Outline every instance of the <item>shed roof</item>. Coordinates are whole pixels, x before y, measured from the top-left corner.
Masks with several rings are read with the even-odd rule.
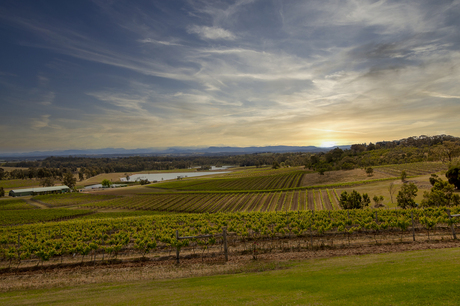
[[[64,185],[60,186],[56,186],[46,187],[36,188],[20,189],[10,190],[15,193],[32,192],[36,192],[36,193],[40,192],[55,191],[71,189],[67,186]]]

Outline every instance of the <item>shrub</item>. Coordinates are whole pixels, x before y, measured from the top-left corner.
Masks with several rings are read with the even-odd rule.
[[[349,194],[345,191],[341,194],[339,202],[341,207],[344,209],[361,209],[368,206],[370,204],[370,200],[369,196],[365,192],[362,197],[356,190],[354,190]]]

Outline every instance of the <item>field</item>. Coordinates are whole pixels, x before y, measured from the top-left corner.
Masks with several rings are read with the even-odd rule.
[[[179,212],[260,212],[283,211],[303,211],[307,210],[309,206],[308,199],[311,194],[315,194],[318,199],[317,204],[313,206],[313,210],[337,210],[341,209],[338,203],[337,193],[333,189],[299,190],[272,192],[201,192],[163,193],[141,194],[134,196],[120,197],[115,199],[82,205],[80,207],[84,208],[99,209],[122,209],[145,210]]]
[[[153,296],[161,304],[181,304],[193,291],[195,304],[215,304],[218,298],[210,293],[219,289],[219,304],[252,303],[283,304],[296,303],[357,304],[361,303],[384,304],[406,301],[402,288],[399,292],[393,288],[406,283],[406,291],[421,286],[432,286],[431,275],[439,269],[442,280],[435,284],[446,289],[443,304],[453,304],[453,297],[447,283],[448,265],[422,252],[373,255],[358,261],[356,256],[304,261],[285,261],[291,259],[313,258],[326,252],[326,257],[403,250],[460,246],[454,238],[460,220],[448,218],[445,207],[407,210],[396,209],[396,193],[403,184],[398,177],[402,169],[409,173],[409,180],[419,187],[417,202],[421,200],[423,191],[431,189],[428,179],[431,173],[442,171],[444,165],[438,162],[375,167],[374,176],[369,176],[361,169],[349,171],[335,171],[320,175],[301,168],[236,168],[228,174],[163,182],[149,185],[74,193],[0,200],[0,283],[11,292],[0,295],[0,303],[12,304],[41,301],[46,304],[60,299],[69,289],[52,289],[66,284],[81,294],[88,294],[89,287],[72,285],[75,280],[84,285],[91,281],[95,289],[94,303],[148,303]],[[342,191],[368,193],[370,197],[384,195],[386,208],[344,211],[340,208],[339,197]],[[259,274],[228,275],[209,278],[193,278],[174,282],[177,294],[172,298],[166,294],[172,283],[151,279],[184,277],[255,271],[267,271]],[[460,249],[425,251],[452,260],[458,260]],[[408,304],[429,304],[428,295],[410,291],[414,297]],[[392,183],[397,187],[392,200],[387,187]],[[224,262],[224,243],[228,248],[229,262]],[[174,266],[176,248],[182,263]],[[41,273],[41,269],[56,271],[57,275]],[[460,213],[460,207],[450,207],[452,214]],[[82,269],[81,277],[72,274],[75,269]],[[37,288],[37,291],[21,291],[20,288]],[[126,275],[127,268],[137,271],[132,275]],[[277,277],[266,277],[263,287],[261,274]],[[252,290],[242,288],[253,285]],[[144,280],[140,284],[131,281]]]
[[[160,188],[182,190],[251,190],[282,189],[300,187],[301,180],[306,171],[290,171],[287,173],[281,173],[272,171],[263,175],[243,177],[237,174],[237,177],[229,178],[219,178],[209,179],[205,178],[184,180],[160,183],[155,185],[156,188]]]
[[[36,201],[50,207],[58,207],[76,205],[92,202],[96,202],[111,199],[116,198],[116,196],[97,194],[72,193],[71,193],[69,194],[63,194],[41,195],[32,197],[32,200]]]
[[[34,209],[37,208],[29,204],[25,200],[21,199],[3,199],[1,200],[0,201],[0,211],[7,210],[21,210]]]
[[[0,187],[3,187],[6,191],[12,189],[22,188],[31,187],[39,187],[39,181],[38,181],[31,179],[23,179],[25,180],[19,179],[15,179],[13,180],[0,180]]]
[[[43,209],[35,209],[31,210],[29,209],[27,210],[5,210],[1,212],[0,217],[0,226],[24,224],[43,222],[60,220],[64,220],[78,216],[86,215],[93,212],[88,210],[78,210],[56,209],[45,210]]]

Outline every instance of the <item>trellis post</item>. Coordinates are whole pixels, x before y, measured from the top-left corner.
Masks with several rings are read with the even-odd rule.
[[[451,226],[452,234],[455,241],[457,239],[455,229],[454,223],[452,221],[451,224]],[[452,215],[451,217],[450,210],[448,209],[446,209],[446,211],[450,220],[452,220]]]
[[[227,236],[227,229],[225,226],[223,229],[223,236],[224,250],[225,260],[227,263],[228,259],[228,253]]]
[[[176,238],[177,242],[176,251],[176,262],[178,265],[180,261],[179,259],[179,255],[180,251],[178,243],[179,241],[179,237],[178,230],[176,230]]]

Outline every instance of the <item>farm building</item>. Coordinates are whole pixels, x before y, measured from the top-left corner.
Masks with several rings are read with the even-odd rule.
[[[63,193],[70,192],[70,188],[66,186],[54,186],[50,187],[35,188],[23,189],[18,189],[12,190],[9,192],[9,196],[15,197],[19,196],[38,195],[48,194],[55,193]]]

